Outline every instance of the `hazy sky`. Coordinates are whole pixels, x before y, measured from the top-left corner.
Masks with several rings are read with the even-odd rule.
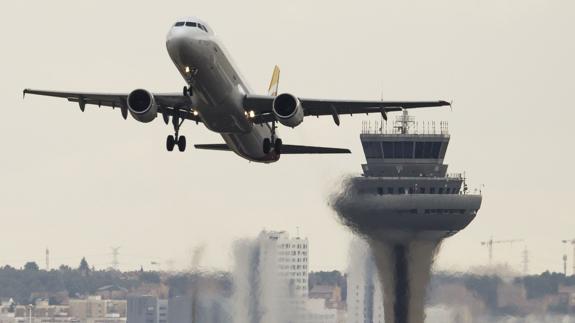
[[[189,264],[191,249],[205,245],[202,267],[229,269],[231,245],[235,238],[254,237],[262,228],[284,230],[310,237],[310,269],[345,269],[350,232],[343,228],[327,205],[327,198],[343,175],[360,173],[363,160],[359,138],[362,120],[377,120],[377,116],[343,117],[341,127],[335,127],[331,118],[307,119],[298,129],[280,129],[285,143],[349,147],[355,153],[349,156],[284,156],[280,162],[270,165],[252,164],[230,153],[189,150],[185,153],[165,151],[165,137],[173,131],[159,119],[150,125],[122,119],[119,110],[89,108],[82,115],[77,105],[64,100],[31,96],[23,101],[21,92],[24,87],[65,90],[128,92],[140,87],[159,92],[179,92],[184,83],[166,53],[165,36],[172,23],[182,16],[194,15],[206,20],[222,40],[253,89],[265,93],[274,64],[282,66],[280,90],[307,97],[346,99],[379,99],[383,90],[384,99],[438,99],[455,100],[453,112],[447,108],[415,112],[419,120],[449,120],[452,137],[446,160],[452,172],[467,172],[472,187],[484,186],[484,203],[474,224],[445,243],[438,260],[439,268],[465,269],[487,262],[487,250],[479,244],[493,235],[497,239],[523,238],[530,251],[530,271],[562,270],[562,253],[570,251],[559,240],[575,237],[573,146],[575,76],[575,3],[566,0],[384,1],[274,1],[66,1],[8,1],[0,14],[0,35],[3,43],[0,64],[0,92],[4,98],[0,123],[0,264],[22,265],[27,260],[43,261],[45,247],[50,247],[53,264],[67,263],[76,265],[82,255],[99,268],[111,263],[110,246],[121,246],[120,260],[125,270],[159,260],[163,269],[171,259],[181,269]],[[523,243],[495,248],[495,260],[520,270]],[[182,128],[190,144],[222,142],[220,136],[189,122]]]

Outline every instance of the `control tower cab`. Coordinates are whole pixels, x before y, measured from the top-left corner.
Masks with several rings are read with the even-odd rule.
[[[439,122],[437,129],[435,123],[426,123],[418,126],[413,118],[405,110],[403,115],[396,119],[392,127],[386,128],[383,122],[373,130],[366,122],[360,136],[367,163],[362,165],[363,176],[349,179],[344,185],[344,192],[336,200],[336,210],[346,223],[360,233],[371,236],[378,231],[383,239],[398,240],[417,238],[441,239],[451,235],[466,227],[475,217],[481,205],[481,194],[469,194],[464,176],[460,174],[448,174],[444,160],[450,139],[447,122]]]

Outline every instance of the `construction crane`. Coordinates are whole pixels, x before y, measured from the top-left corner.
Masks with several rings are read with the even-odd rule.
[[[520,242],[524,241],[523,239],[503,240],[494,240],[492,236],[489,241],[481,241],[481,245],[486,246],[487,246],[488,250],[489,261],[489,265],[493,264],[492,263],[493,255],[493,245],[496,244],[503,244],[505,243],[512,244],[516,242]]]
[[[573,270],[572,274],[575,275],[575,239],[571,239],[573,240],[563,240],[561,241],[565,244],[571,243],[573,246],[573,260],[572,258],[573,264]],[[564,257],[566,258],[566,256]],[[564,260],[566,261],[566,259]]]

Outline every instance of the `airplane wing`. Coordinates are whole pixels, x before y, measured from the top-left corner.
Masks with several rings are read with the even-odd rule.
[[[451,103],[444,101],[357,101],[335,100],[329,100],[298,98],[303,106],[305,116],[323,116],[328,115],[333,117],[344,114],[381,113],[386,119],[386,112],[399,111],[405,109],[445,106],[449,106]],[[272,110],[272,104],[275,96],[253,95],[247,94],[244,99],[244,105],[247,110],[253,110],[257,116],[253,119],[255,123],[263,123],[275,120]]]
[[[29,94],[54,97],[64,98],[71,102],[78,103],[83,112],[86,105],[90,105],[105,106],[115,108],[120,108],[122,115],[126,120],[128,114],[127,101],[128,93],[101,93],[79,92],[67,92],[49,91],[29,89],[24,89],[23,95]],[[180,117],[198,122],[202,122],[200,118],[192,113],[191,109],[192,103],[190,98],[179,94],[153,94],[158,106],[158,113],[172,116],[178,114]]]

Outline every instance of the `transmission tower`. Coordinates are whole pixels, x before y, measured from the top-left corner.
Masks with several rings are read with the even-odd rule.
[[[120,247],[112,247],[112,268],[115,270],[119,270],[119,253]]]
[[[523,252],[523,275],[526,276],[529,274],[529,253],[527,248],[525,245]]]

